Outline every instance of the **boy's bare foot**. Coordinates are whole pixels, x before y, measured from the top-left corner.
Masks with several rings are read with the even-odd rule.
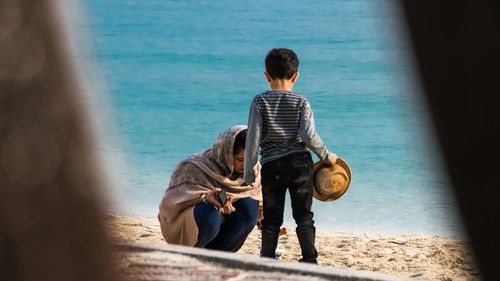
[[[286,235],[287,235],[287,228],[285,227],[283,227],[280,229],[279,236]]]
[[[287,229],[286,227],[282,227],[279,232],[279,236],[286,235],[288,234]],[[262,230],[262,224],[259,220],[259,222],[257,222],[257,228],[260,230]]]

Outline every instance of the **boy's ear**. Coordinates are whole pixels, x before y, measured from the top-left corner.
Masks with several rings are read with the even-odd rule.
[[[272,80],[272,77],[266,72],[264,72],[264,75],[268,83],[269,81],[269,84]]]
[[[295,83],[299,76],[300,75],[299,72],[295,72],[291,79],[291,82],[294,83]]]

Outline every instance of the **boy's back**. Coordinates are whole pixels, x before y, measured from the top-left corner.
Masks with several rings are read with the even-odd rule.
[[[308,151],[299,135],[299,128],[300,118],[306,106],[307,102],[305,98],[293,92],[287,91],[267,91],[254,98],[253,103],[260,114],[262,121],[262,134],[260,139],[261,157],[261,164],[284,156],[291,153]]]

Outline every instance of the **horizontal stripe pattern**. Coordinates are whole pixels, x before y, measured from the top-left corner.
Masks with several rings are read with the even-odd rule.
[[[304,143],[300,138],[298,133],[299,127],[299,117],[307,104],[307,100],[303,97],[293,92],[283,91],[268,91],[254,97],[254,103],[262,119],[262,134],[260,143],[261,153],[261,164],[276,159],[291,153],[307,151]]]

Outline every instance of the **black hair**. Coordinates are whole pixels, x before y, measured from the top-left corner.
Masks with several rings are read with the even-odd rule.
[[[298,57],[295,52],[289,49],[283,48],[274,48],[269,51],[265,59],[265,63],[266,71],[273,79],[291,79],[294,74],[298,72],[299,62]]]
[[[233,155],[239,154],[241,150],[245,149],[245,145],[247,133],[247,130],[245,129],[238,133],[235,139],[233,147]]]

